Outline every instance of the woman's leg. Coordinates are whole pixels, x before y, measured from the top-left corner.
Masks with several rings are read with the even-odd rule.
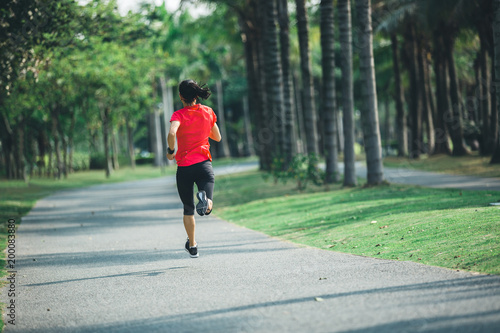
[[[195,230],[194,205],[193,191],[194,181],[190,171],[191,168],[187,167],[178,167],[177,173],[176,175],[177,187],[180,198],[184,206],[184,213],[183,220],[184,226],[190,242],[190,246],[196,246],[195,234]]]
[[[189,239],[190,245],[190,247],[196,246],[197,244],[195,240],[195,219],[194,215],[184,215],[183,218],[184,226]]]
[[[206,161],[200,165],[200,169],[198,173],[195,181],[197,185],[199,191],[205,191],[208,199],[208,203],[207,212],[211,212],[213,208],[213,196],[215,180],[212,165],[210,161]]]

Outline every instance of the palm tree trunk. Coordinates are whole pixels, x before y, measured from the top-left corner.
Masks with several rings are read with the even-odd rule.
[[[321,32],[322,65],[323,75],[323,105],[322,110],[324,122],[324,143],[326,159],[326,183],[339,182],[338,159],[337,126],[336,121],[337,115],[335,101],[335,68],[334,29],[334,9],[332,0],[322,0],[320,4],[321,18],[320,28]]]
[[[400,157],[407,156],[408,152],[407,132],[407,128],[406,119],[404,108],[404,88],[401,82],[401,77],[398,42],[396,34],[391,34],[391,41],[393,61],[393,65],[395,84],[395,92],[396,114],[396,120],[397,126],[396,126],[398,146],[398,156]]]
[[[130,122],[127,118],[126,125],[127,135],[128,151],[131,167],[133,169],[135,169],[136,165],[135,160],[134,146],[133,141],[133,129],[131,125],[130,126]]]
[[[415,30],[413,22],[409,22],[406,27],[405,36],[407,64],[409,70],[410,84],[410,105],[409,105],[411,124],[411,137],[409,158],[418,159],[421,153],[422,115],[421,100],[419,91],[420,91],[418,83],[418,69],[417,50]]]
[[[110,154],[109,143],[109,134],[110,124],[109,126],[110,121],[109,116],[110,118],[110,112],[109,107],[105,107],[104,110],[101,110],[102,129],[103,133],[103,139],[105,155],[106,165],[105,174],[106,178],[110,178],[112,171],[112,163]]]
[[[262,152],[263,152],[253,139],[253,134],[251,126],[251,118],[250,114],[254,114],[255,126],[258,129],[262,128],[261,118],[260,114],[262,107],[260,104],[258,77],[258,64],[256,35],[257,34],[252,24],[247,22],[256,21],[256,9],[255,7],[250,10],[248,18],[242,15],[239,16],[239,21],[240,29],[242,32],[242,38],[244,45],[246,65],[246,72],[249,97],[247,99],[247,103],[244,102],[247,107],[247,114],[245,114],[245,125],[248,131],[247,136],[251,136],[251,143],[248,139],[246,144],[250,145],[248,153],[252,155],[256,153],[259,157],[261,164],[263,160]]]
[[[166,80],[164,76],[160,76],[160,83],[162,95],[163,112],[165,132],[163,136],[162,132],[162,142],[165,143],[163,151],[163,161],[165,165],[169,165],[171,161],[166,158],[167,148],[168,147],[167,140],[168,130],[170,126],[170,119],[174,111],[174,102],[173,97],[172,88],[167,86]]]
[[[267,95],[267,104],[269,108],[270,114],[269,124],[272,131],[273,136],[272,140],[275,156],[281,156],[283,153],[282,136],[283,134],[281,129],[284,110],[283,109],[283,79],[281,67],[281,61],[278,42],[278,32],[276,28],[277,14],[277,0],[268,0],[267,7],[265,38],[266,47],[265,50],[265,76]]]
[[[356,186],[357,182],[355,170],[355,152],[354,148],[355,138],[353,84],[352,46],[351,17],[351,4],[350,0],[338,0],[337,6],[338,12],[341,48],[342,49],[340,63],[342,74],[342,98],[343,120],[344,142],[344,179],[343,186]]]
[[[490,85],[490,81],[491,79],[487,64],[487,48],[485,39],[480,33],[480,39],[481,45],[479,53],[479,78],[478,87],[480,92],[478,97],[478,104],[481,111],[482,125],[481,127],[482,135],[480,150],[482,156],[490,155],[493,151],[494,145],[493,136],[491,132],[491,127],[490,122],[492,113],[491,112]]]
[[[420,93],[423,109],[422,111],[423,121],[426,127],[427,141],[426,146],[422,139],[422,143],[423,151],[429,154],[432,154],[435,145],[434,128],[434,123],[429,98],[429,89],[427,85],[427,55],[427,51],[424,47],[422,37],[421,37],[418,43],[418,54],[419,78],[418,80]]]
[[[445,35],[444,40],[445,56],[447,60],[450,82],[450,87],[451,107],[448,112],[447,117],[448,128],[449,128],[453,145],[452,156],[463,156],[469,154],[464,142],[463,123],[460,110],[461,108],[461,103],[459,93],[458,79],[456,73],[456,68],[453,53],[455,40],[453,36]]]
[[[251,156],[255,155],[254,146],[254,142],[252,132],[250,115],[249,110],[249,101],[247,96],[245,96],[242,101],[244,122],[245,136],[246,140],[243,149],[243,156]]]
[[[62,130],[61,129],[60,135],[63,153],[62,156],[62,172],[64,179],[67,179],[68,175],[68,143],[67,139]]]
[[[68,135],[69,154],[68,167],[67,165],[69,174],[74,172],[73,166],[74,152],[74,136],[76,121],[76,116],[77,112],[75,108],[71,114],[71,118],[70,127]]]
[[[308,18],[305,4],[305,0],[296,0],[298,33],[301,64],[302,83],[304,95],[303,106],[307,146],[307,154],[318,154],[317,115],[314,100],[314,89],[311,71],[311,65],[309,43],[309,37]]]
[[[367,168],[367,185],[374,185],[380,184],[384,181],[382,159],[378,111],[374,65],[373,48],[373,37],[371,15],[371,0],[356,0],[356,7],[358,15],[359,37],[359,43],[364,46],[360,51],[360,68],[362,83],[362,89],[363,101],[361,109]]]
[[[495,65],[494,70],[494,75],[495,79],[500,77],[500,0],[493,0],[494,12],[493,26],[494,44],[494,55],[493,60]],[[500,164],[500,135],[497,135],[496,139],[496,143],[494,151],[490,164]],[[497,114],[496,118],[498,126],[497,128],[500,127],[500,118],[499,114],[500,110],[496,103],[492,105],[492,112]],[[500,101],[500,89],[495,89],[496,95],[496,102]]]
[[[27,180],[26,168],[25,149],[25,124],[24,119],[20,119],[20,121],[16,124],[15,129],[15,137],[14,152],[15,164],[16,166],[15,171],[16,179]]]
[[[228,157],[230,156],[228,140],[227,135],[226,124],[224,110],[223,97],[223,93],[222,80],[216,80],[217,102],[217,115],[218,125],[220,129],[222,139],[221,142],[221,148],[219,157]]]
[[[62,171],[61,161],[60,146],[59,142],[60,140],[58,130],[58,122],[59,112],[58,110],[59,106],[55,105],[57,106],[54,106],[51,113],[52,127],[52,134],[54,142],[54,147],[56,158],[55,176],[56,180],[61,178],[61,169]]]
[[[119,165],[119,150],[117,141],[116,137],[118,134],[116,130],[112,130],[111,135],[112,152],[113,158],[113,169],[115,170],[119,170],[120,166]],[[161,134],[160,137],[161,139]]]
[[[291,160],[293,153],[294,131],[294,125],[295,121],[293,105],[292,101],[293,97],[293,90],[292,77],[290,69],[290,41],[288,6],[287,0],[278,0],[278,14],[280,29],[281,60],[283,81],[283,107],[284,111],[283,126],[284,133],[283,154],[286,169]]]
[[[434,54],[433,54],[435,78],[436,78],[436,97],[437,105],[436,120],[435,135],[436,139],[435,144],[435,148],[433,154],[451,154],[451,150],[449,144],[449,137],[447,128],[445,122],[444,123],[445,111],[449,109],[447,82],[446,60],[445,60],[442,48],[442,34],[440,30],[435,30],[434,35]]]
[[[259,150],[261,151],[261,161],[260,166],[262,170],[270,170],[272,161],[272,156],[274,140],[272,130],[270,127],[271,111],[271,106],[267,104],[267,95],[271,93],[266,90],[266,60],[265,51],[267,47],[266,34],[268,33],[268,29],[266,29],[267,17],[267,0],[257,0],[256,17],[255,23],[258,30],[258,34],[256,37],[256,48],[257,62],[256,62],[258,86],[258,99],[261,107],[259,117],[261,124],[257,134]]]

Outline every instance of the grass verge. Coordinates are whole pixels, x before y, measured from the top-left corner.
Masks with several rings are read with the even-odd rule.
[[[327,192],[322,188],[309,188],[306,193],[297,193],[293,185],[276,185],[271,182],[265,182],[259,172],[248,173],[218,177],[214,199],[217,206],[217,215],[226,220],[289,241],[329,250],[385,259],[411,261],[454,269],[493,274],[500,274],[500,228],[498,224],[499,208],[487,205],[500,199],[500,192],[490,191],[469,191],[421,188],[414,186],[394,185],[369,188],[356,188],[342,189],[337,184]]]
[[[490,164],[491,157],[480,156],[476,153],[472,154],[472,155],[460,157],[454,157],[446,155],[441,155],[431,156],[423,155],[419,160],[412,160],[407,158],[389,157],[384,158],[384,166],[397,168],[406,167],[414,169],[443,173],[465,175],[472,175],[482,177],[500,177],[500,165],[496,164],[494,165]]]

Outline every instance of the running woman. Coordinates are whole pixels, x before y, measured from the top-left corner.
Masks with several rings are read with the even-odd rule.
[[[199,254],[195,238],[194,197],[194,182],[198,187],[196,211],[201,216],[208,215],[212,212],[213,204],[214,174],[212,169],[209,138],[218,142],[222,139],[219,129],[216,123],[217,117],[211,108],[201,104],[197,101],[201,98],[206,100],[211,94],[210,90],[203,85],[198,85],[194,80],[185,80],[179,84],[179,95],[184,107],[174,112],[170,120],[171,124],[168,136],[168,145],[167,158],[171,160],[176,159],[178,167],[176,175],[177,187],[180,198],[184,206],[183,219],[185,229],[188,237],[185,248],[192,258],[197,258]],[[174,149],[177,138],[177,152]]]

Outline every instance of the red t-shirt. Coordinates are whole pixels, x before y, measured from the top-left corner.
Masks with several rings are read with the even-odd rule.
[[[208,160],[212,161],[210,150],[210,145],[208,140],[211,130],[216,122],[217,118],[213,110],[209,107],[199,104],[192,106],[188,106],[174,112],[170,121],[179,121],[180,125],[177,134],[177,139],[178,149],[175,157],[178,166],[188,166]]]

